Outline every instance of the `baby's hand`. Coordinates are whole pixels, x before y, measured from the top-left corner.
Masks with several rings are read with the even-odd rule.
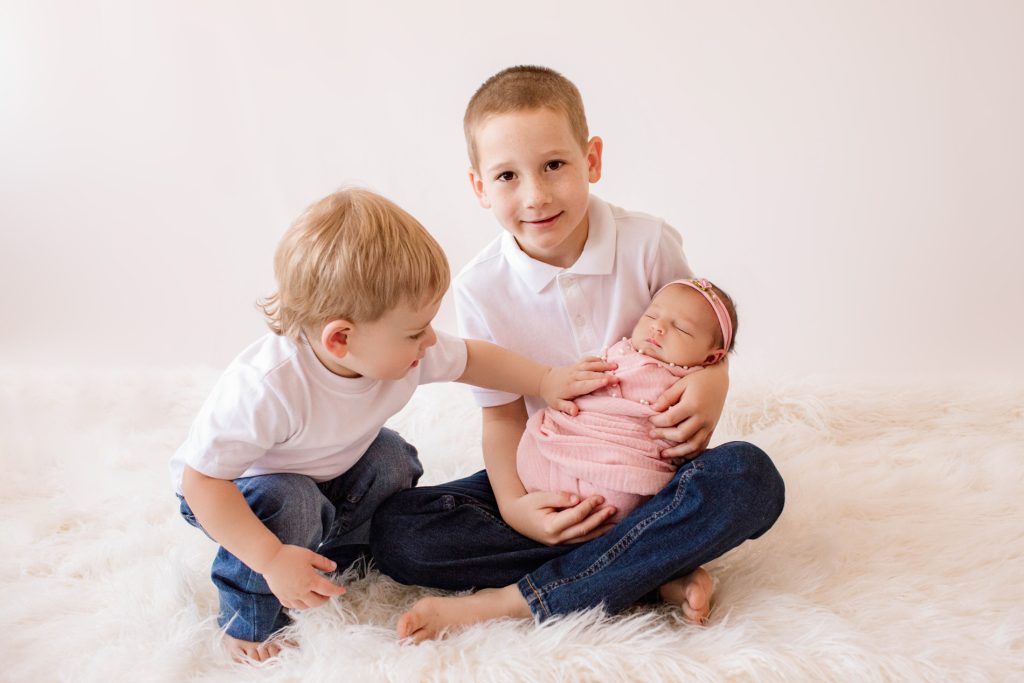
[[[293,545],[282,545],[271,560],[263,574],[271,590],[285,608],[304,609],[319,606],[331,597],[345,593],[346,589],[333,583],[319,573],[321,571],[328,572],[336,569],[336,563],[308,549]]]
[[[586,394],[606,386],[617,384],[618,378],[605,372],[616,369],[617,365],[597,357],[585,357],[574,365],[555,368],[549,368],[542,378],[539,392],[549,406],[573,416],[578,413],[578,408],[570,399]]]

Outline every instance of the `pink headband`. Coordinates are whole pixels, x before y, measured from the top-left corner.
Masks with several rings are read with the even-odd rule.
[[[670,282],[656,292],[655,296],[669,286],[676,284],[688,286],[700,292],[711,305],[718,319],[722,331],[724,348],[727,353],[731,346],[733,331],[731,319],[725,304],[714,291],[712,283],[706,279],[682,279]]]

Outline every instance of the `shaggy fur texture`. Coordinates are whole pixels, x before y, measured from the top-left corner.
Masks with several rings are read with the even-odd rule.
[[[0,644],[3,680],[14,681],[312,681],[821,680],[1020,680],[1024,675],[1024,531],[1024,387],[894,387],[736,380],[715,441],[743,438],[771,453],[787,483],[787,508],[773,531],[709,565],[717,583],[712,622],[706,629],[685,625],[670,608],[639,608],[611,618],[596,611],[546,623],[503,621],[474,627],[438,643],[400,645],[393,631],[399,613],[430,591],[399,585],[375,573],[349,581],[349,594],[297,617],[293,633],[301,647],[257,668],[232,664],[216,644],[216,594],[207,574],[215,545],[178,517],[166,463],[216,376],[214,372],[47,373],[0,372],[0,455],[5,479],[0,495]],[[392,425],[418,446],[427,472],[424,483],[438,482],[479,469],[479,417],[464,387],[441,385],[423,388]]]

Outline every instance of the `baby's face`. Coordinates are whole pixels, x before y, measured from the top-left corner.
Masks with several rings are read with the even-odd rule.
[[[693,366],[715,363],[721,355],[714,353],[721,348],[717,341],[719,322],[711,305],[701,293],[688,286],[678,284],[667,287],[656,295],[634,328],[631,339],[634,348],[656,359],[681,366]]]

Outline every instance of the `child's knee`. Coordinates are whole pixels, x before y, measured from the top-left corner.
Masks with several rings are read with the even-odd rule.
[[[424,472],[418,456],[417,449],[402,438],[398,433],[383,427],[367,455],[371,456],[376,472],[375,488],[380,489],[387,495],[415,486]]]
[[[781,514],[785,499],[785,487],[783,479],[769,456],[760,448],[752,444],[744,442],[735,442],[739,447],[739,453],[744,468],[761,494],[762,501],[766,509],[772,513],[773,520]]]
[[[294,474],[270,474],[235,481],[257,518],[284,543],[306,547],[314,547],[322,540],[324,532],[333,524],[334,508],[322,494],[314,481],[310,477]]]
[[[736,474],[735,481],[743,489],[739,497],[743,499],[745,507],[756,509],[764,521],[764,526],[757,536],[767,530],[781,514],[785,500],[785,487],[783,479],[769,456],[761,448],[746,442],[731,442],[715,448],[716,456],[723,458],[723,465],[732,473]]]

